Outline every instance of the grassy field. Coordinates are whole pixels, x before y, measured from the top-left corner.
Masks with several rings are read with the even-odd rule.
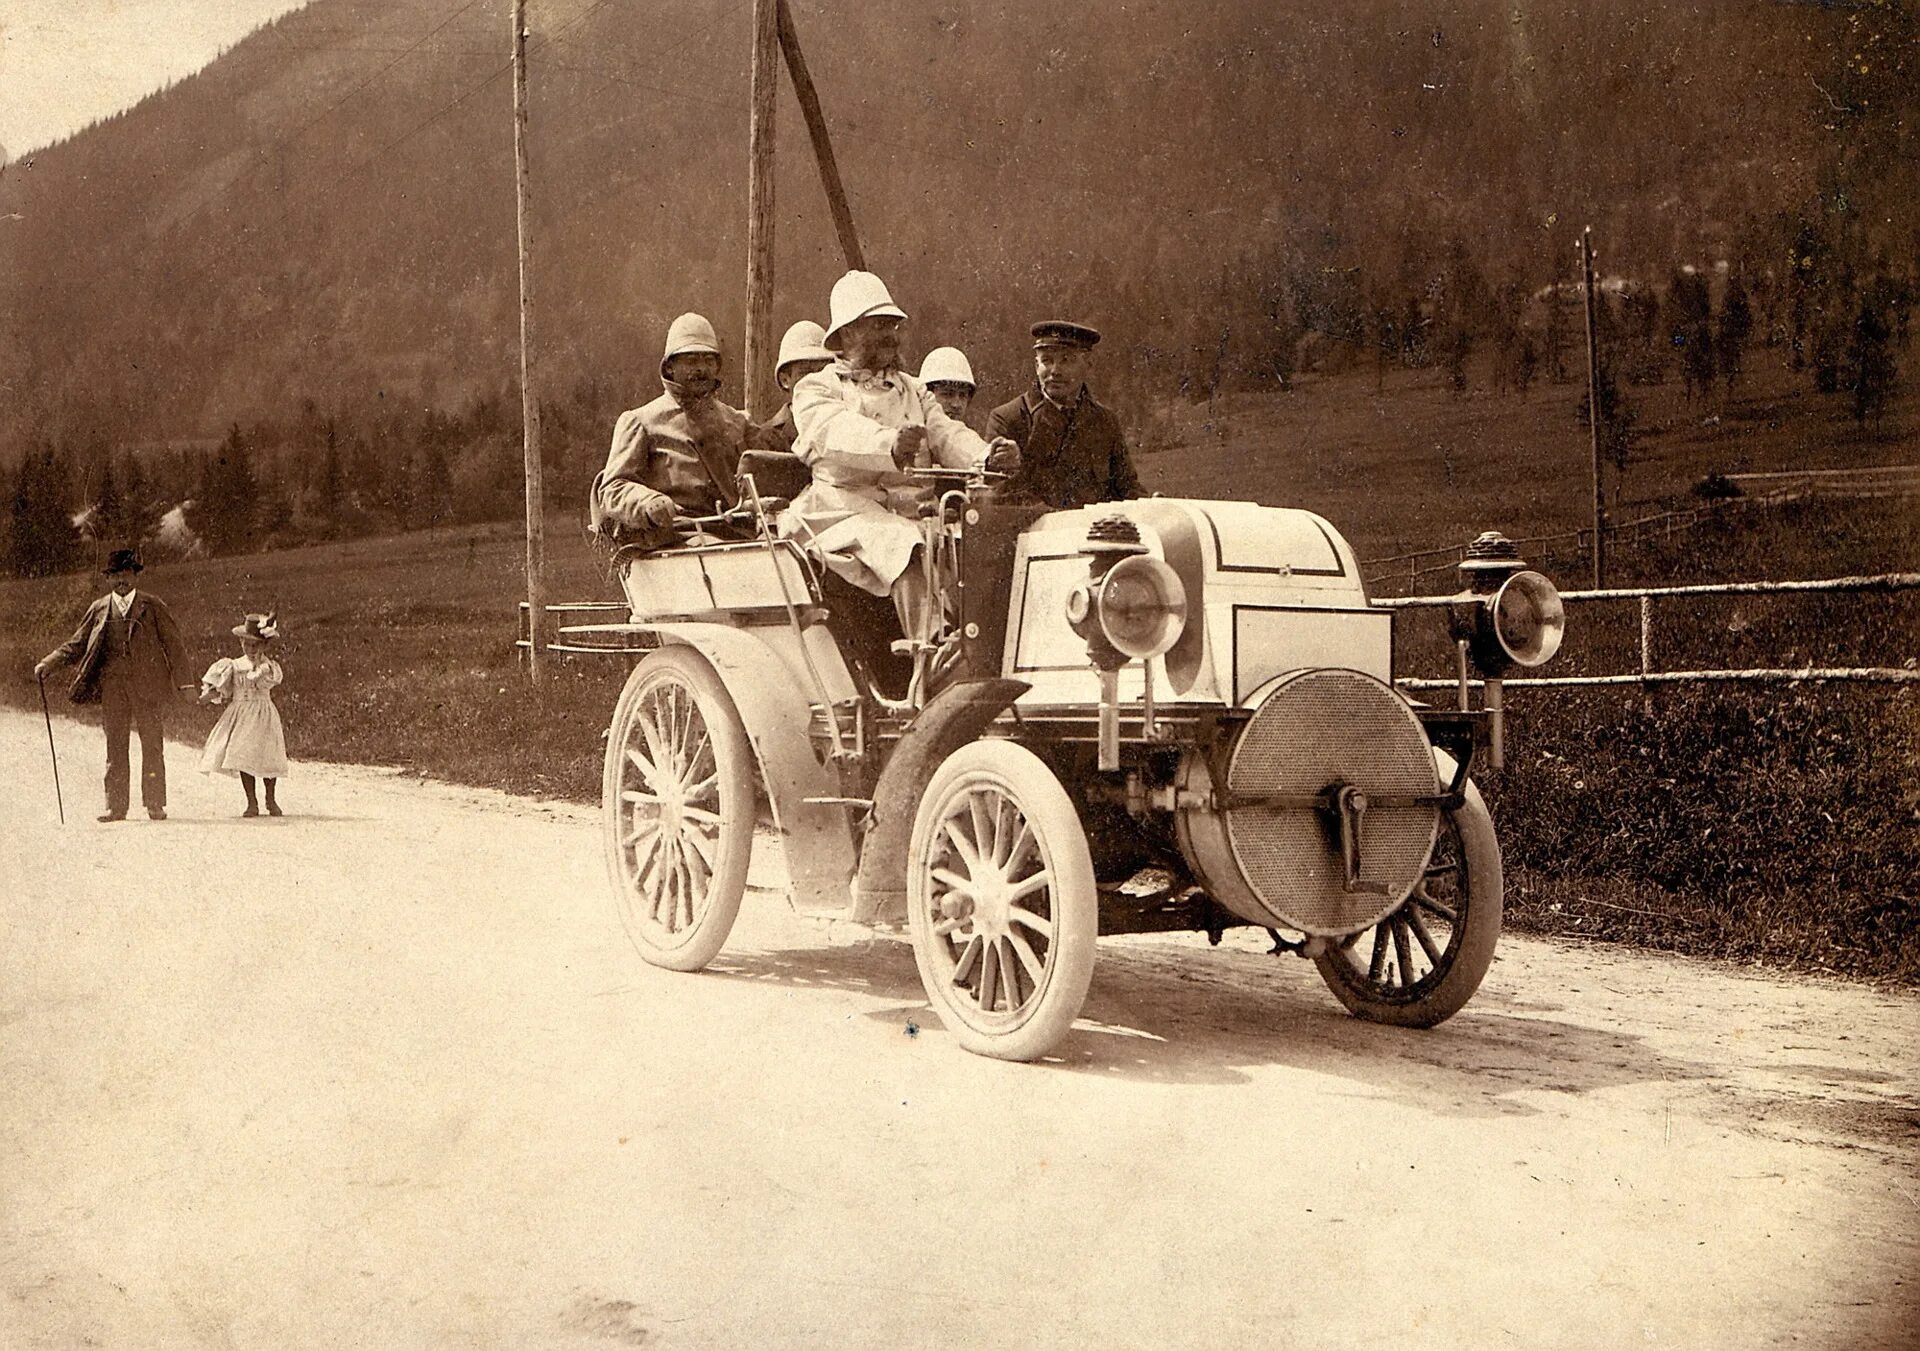
[[[1515,927],[1920,982],[1920,691],[1776,687],[1663,692],[1648,712],[1636,691],[1513,693],[1511,764],[1489,787],[1512,872]],[[226,632],[244,610],[278,610],[287,683],[279,695],[294,759],[369,763],[517,792],[590,800],[597,796],[602,733],[625,670],[616,658],[557,661],[545,688],[529,689],[512,649],[523,552],[517,525],[445,530],[150,568],[140,581],[173,605],[199,667],[238,648]],[[1364,557],[1458,542],[1490,526],[1518,536],[1574,528],[1586,513],[1586,448],[1568,386],[1540,389],[1528,400],[1447,394],[1436,374],[1391,376],[1381,392],[1368,372],[1306,383],[1289,395],[1185,412],[1190,446],[1145,457],[1142,476],[1161,491],[1312,506],[1345,531]],[[1724,409],[1689,408],[1676,387],[1633,391],[1646,434],[1624,485],[1627,504],[1683,493],[1705,473],[1920,460],[1912,395],[1864,433],[1832,402],[1793,390],[1776,371]],[[1833,575],[1920,567],[1920,513],[1911,499],[1808,503],[1742,513],[1616,557],[1616,583]],[[1685,603],[1661,608],[1654,636],[1660,664],[1913,664],[1920,659],[1920,601],[1911,596]],[[24,707],[37,702],[30,664],[65,636],[101,583],[95,575],[0,583],[0,699]],[[1556,673],[1632,670],[1639,622],[1632,606],[1581,609]],[[553,599],[616,599],[572,513],[555,513],[546,526]],[[1404,671],[1446,674],[1445,640],[1413,624],[1400,645]],[[217,712],[183,703],[172,723],[182,740],[200,740]],[[298,772],[282,797],[297,810]]]
[[[1491,528],[1517,538],[1571,531],[1591,524],[1591,455],[1587,430],[1575,420],[1584,384],[1537,384],[1526,397],[1493,394],[1482,382],[1456,397],[1439,371],[1390,371],[1379,390],[1370,369],[1327,378],[1307,376],[1287,395],[1240,396],[1175,410],[1177,446],[1141,457],[1141,475],[1149,487],[1174,495],[1243,498],[1312,509],[1336,524],[1364,559],[1462,543]],[[1759,351],[1737,394],[1688,399],[1679,383],[1625,388],[1640,434],[1625,474],[1607,476],[1609,501],[1626,520],[1686,493],[1707,474],[1845,467],[1920,459],[1920,405],[1909,387],[1884,418],[1863,428],[1852,420],[1844,399],[1814,394],[1804,376],[1788,373],[1774,354]]]

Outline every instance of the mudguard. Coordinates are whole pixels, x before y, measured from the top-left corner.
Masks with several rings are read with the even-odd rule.
[[[911,829],[927,784],[941,763],[959,746],[975,739],[989,723],[1031,687],[1024,681],[995,677],[960,680],[933,698],[896,743],[875,785],[871,823],[866,833],[850,918],[861,923],[904,921],[906,911],[907,855]]]
[[[697,623],[644,625],[664,642],[692,647],[711,664],[732,697],[757,762],[783,850],[794,908],[813,912],[844,909],[855,864],[854,842],[844,806],[807,802],[808,798],[835,798],[841,791],[837,773],[816,760],[809,734],[813,713],[805,690],[795,684],[780,661],[770,660],[767,648],[746,631],[724,625]]]

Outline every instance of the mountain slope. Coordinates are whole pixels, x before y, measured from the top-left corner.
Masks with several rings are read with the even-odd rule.
[[[1229,260],[1255,256],[1415,282],[1451,234],[1470,240],[1487,273],[1541,279],[1563,270],[1578,224],[1594,223],[1614,268],[1650,270],[1751,249],[1752,228],[1812,193],[1831,132],[1815,113],[1848,34],[1845,15],[1809,6],[1609,0],[1582,6],[1358,0],[1333,16],[1309,0],[1152,0],[1062,16],[1010,0],[906,0],[886,7],[794,0],[795,18],[824,101],[869,257],[914,316],[916,345],[959,340],[1005,382],[1024,320],[1061,309],[1093,317],[1141,362],[1171,348]],[[0,366],[11,386],[0,434],[144,438],[204,431],[237,416],[284,411],[302,396],[346,407],[399,398],[447,405],[514,380],[518,337],[505,0],[319,0],[254,34],[198,76],[0,176],[0,289]],[[648,385],[658,334],[674,312],[698,307],[737,342],[743,307],[747,19],[744,0],[536,2],[532,86],[537,337],[551,388],[586,379]],[[819,312],[840,262],[792,95],[781,94],[778,323]],[[1885,191],[1911,211],[1911,167]]]

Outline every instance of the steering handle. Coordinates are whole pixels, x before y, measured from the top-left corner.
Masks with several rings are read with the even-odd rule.
[[[912,478],[934,481],[978,481],[982,483],[1003,481],[1010,477],[1007,473],[983,468],[957,468],[942,466],[915,466],[898,471]]]

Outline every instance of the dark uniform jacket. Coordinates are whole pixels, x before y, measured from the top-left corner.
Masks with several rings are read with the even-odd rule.
[[[71,638],[46,658],[59,665],[78,661],[79,668],[70,688],[70,698],[77,704],[100,702],[103,679],[126,679],[135,700],[161,701],[170,697],[176,672],[186,670],[187,662],[177,624],[165,603],[137,588],[126,619],[121,621],[113,607],[111,594],[94,600]]]
[[[762,449],[792,453],[797,438],[797,429],[790,401],[773,418],[758,426]]]
[[[1026,497],[1060,509],[1144,495],[1115,415],[1083,387],[1073,408],[1064,411],[1046,399],[1036,385],[1019,397],[994,409],[988,421],[987,437],[1008,437],[1022,447],[1022,467],[1001,489],[1007,497]]]

